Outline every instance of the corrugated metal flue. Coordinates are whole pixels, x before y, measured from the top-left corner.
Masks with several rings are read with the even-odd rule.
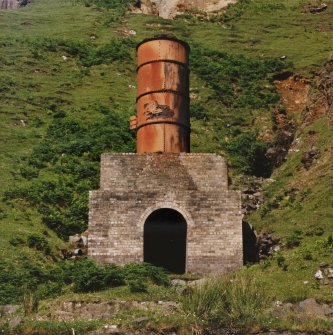
[[[152,152],[189,152],[190,148],[190,128],[189,105],[189,46],[184,42],[174,38],[162,36],[144,40],[137,47],[138,62],[137,117],[131,117],[131,128],[137,130],[137,153]]]

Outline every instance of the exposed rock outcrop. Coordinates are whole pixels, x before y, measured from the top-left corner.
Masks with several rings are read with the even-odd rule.
[[[0,0],[0,10],[15,9],[16,9],[23,6],[27,5],[30,1],[31,0]]]
[[[136,4],[137,10],[145,14],[154,14],[158,15],[163,18],[174,18],[178,14],[183,13],[188,10],[194,10],[206,12],[208,13],[218,11],[222,9],[231,3],[234,3],[238,0],[138,0]]]

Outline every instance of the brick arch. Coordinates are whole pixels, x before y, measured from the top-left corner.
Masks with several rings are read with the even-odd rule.
[[[154,205],[149,207],[143,212],[138,221],[138,227],[141,233],[140,239],[142,242],[142,261],[144,258],[144,242],[145,236],[144,227],[150,215],[156,211],[162,209],[170,209],[175,211],[182,215],[186,223],[185,251],[185,257],[184,272],[187,272],[188,268],[189,248],[189,244],[188,237],[191,232],[194,225],[194,222],[189,213],[183,208],[172,202],[159,202]],[[184,273],[182,272],[175,272],[178,273]]]
[[[182,207],[172,202],[159,202],[154,205],[149,207],[143,212],[138,221],[138,226],[143,233],[144,225],[149,216],[155,211],[159,209],[172,209],[178,212],[183,216],[186,221],[188,229],[194,226],[194,222],[187,210],[186,210]]]

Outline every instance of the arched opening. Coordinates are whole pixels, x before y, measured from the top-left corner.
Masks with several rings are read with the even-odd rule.
[[[185,272],[186,268],[186,242],[187,226],[185,218],[178,212],[176,210],[164,208],[165,209],[159,209],[150,214],[144,225],[144,261],[155,265],[163,267],[172,273],[180,274]]]

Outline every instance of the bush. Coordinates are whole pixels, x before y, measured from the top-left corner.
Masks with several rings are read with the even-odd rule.
[[[290,248],[298,247],[300,245],[301,239],[300,235],[296,232],[286,238],[286,247],[292,249]]]
[[[129,288],[132,293],[138,293],[147,292],[148,290],[147,282],[144,279],[140,278],[138,279],[134,279],[128,280],[127,285],[128,283]]]
[[[25,166],[20,169],[20,173],[22,176],[23,177],[29,180],[32,180],[30,179],[34,178],[38,177],[39,172],[38,171],[35,167],[29,166]]]
[[[33,292],[37,290],[38,285],[48,280],[47,273],[44,269],[35,263],[35,261],[24,256],[20,256],[19,251],[14,263],[10,263],[0,258],[0,305],[2,305],[22,302],[22,297],[28,292]]]
[[[253,325],[263,309],[267,307],[270,300],[262,286],[251,274],[237,274],[232,276],[212,279],[190,291],[187,295],[183,297],[182,303],[184,311],[191,314],[201,322],[204,320],[211,326],[233,326],[240,327]]]
[[[123,266],[123,271],[126,281],[136,280],[149,281],[153,282],[154,284],[168,286],[170,283],[167,273],[163,268],[155,266],[151,264],[147,263],[131,263]]]
[[[198,120],[202,120],[206,121],[210,118],[208,116],[208,112],[200,103],[196,102],[192,102],[190,108],[190,113],[191,117]]]
[[[101,266],[97,265],[94,261],[86,259],[74,263],[70,270],[71,270],[70,278],[73,282],[73,288],[74,292],[87,292],[98,291],[106,288],[111,287],[119,286],[124,284],[124,280],[121,269],[116,266]],[[67,274],[68,277],[68,271]]]
[[[243,133],[233,138],[230,142],[225,144],[226,149],[229,155],[232,166],[240,172],[247,174],[253,174],[257,176],[269,176],[271,172],[270,164],[265,154],[268,147],[267,143],[257,139],[256,135],[252,133]]]
[[[22,175],[28,178],[37,177],[39,170],[46,169],[50,179],[44,180],[40,177],[32,182],[26,187],[13,188],[4,193],[4,200],[9,201],[17,199],[24,200],[30,205],[37,209],[42,218],[42,222],[54,231],[63,239],[67,239],[69,235],[82,232],[87,228],[88,214],[88,191],[98,188],[99,172],[99,161],[101,152],[131,152],[134,147],[134,136],[127,130],[127,118],[119,113],[111,111],[106,112],[102,106],[94,106],[98,111],[103,110],[103,117],[98,121],[88,125],[76,118],[71,117],[55,118],[47,130],[47,137],[39,146],[35,147],[25,166],[21,168]]]
[[[285,261],[285,258],[279,251],[276,255],[276,259],[277,265],[281,268],[282,268],[283,271],[287,271],[288,267],[288,266]]]
[[[245,108],[266,108],[280,99],[272,84],[263,89],[263,83],[274,73],[279,73],[291,67],[291,64],[287,64],[281,60],[271,59],[261,60],[249,58],[243,56],[231,54],[214,50],[204,49],[198,46],[193,46],[191,53],[191,66],[194,72],[212,88],[215,94],[215,98],[226,107],[236,109]]]
[[[9,243],[13,246],[23,245],[25,244],[25,240],[21,237],[19,236],[18,236],[11,238],[9,241]]]
[[[51,253],[51,249],[48,243],[48,242],[44,236],[38,233],[32,233],[34,234],[29,234],[27,238],[27,243],[30,248],[34,248],[40,251],[42,251],[46,254],[48,255]]]

